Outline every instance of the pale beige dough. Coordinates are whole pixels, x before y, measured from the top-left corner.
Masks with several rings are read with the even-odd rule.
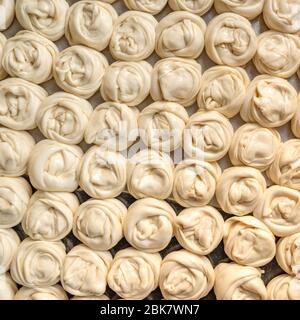
[[[0,25],[0,31],[2,31],[8,29],[12,23],[14,19],[15,13],[15,0],[1,0],[0,3],[2,7],[3,5],[2,11],[3,9],[3,14],[1,14]]]
[[[41,287],[46,287],[54,285],[59,281],[62,268],[66,253],[66,248],[62,242],[56,242],[36,241],[26,238],[20,245],[12,261],[10,270],[12,278],[19,284],[30,288]]]
[[[129,206],[127,215],[125,216],[124,223],[124,235],[126,239],[132,246],[138,250],[150,253],[153,253],[161,251],[169,244],[174,234],[174,221],[176,217],[176,214],[172,207],[165,201],[152,198],[144,198],[136,201]]]
[[[174,251],[168,254],[162,261],[161,270],[159,280],[159,287],[165,300],[198,300],[206,296],[213,287],[215,276],[213,268],[208,258],[194,254],[185,250],[180,250],[178,251]]]
[[[64,34],[65,19],[67,12],[69,8],[67,1],[63,0],[17,0],[15,9],[17,18],[19,22],[23,28],[28,30],[33,31],[47,38],[52,41],[56,41],[60,39]]]
[[[137,106],[145,100],[149,94],[151,85],[152,67],[147,61],[116,61],[109,66],[105,73],[100,90],[102,98],[106,101],[113,101],[126,104],[129,106]]]
[[[125,103],[111,102],[105,102],[96,107],[90,117],[85,131],[84,138],[86,143],[99,145],[103,149],[108,149],[114,151],[123,151],[130,147],[136,140],[139,134],[138,129],[138,122],[137,122],[139,111],[135,108],[129,108]]]
[[[187,155],[192,158],[195,158],[211,162],[217,161],[224,157],[229,150],[233,137],[233,128],[229,120],[220,113],[216,111],[202,112],[203,111],[192,114],[186,126],[186,128],[183,148]]]
[[[2,65],[6,72],[12,77],[17,77],[38,84],[48,81],[52,78],[53,62],[58,54],[58,49],[55,44],[46,38],[34,32],[22,30],[6,41],[3,50]]]
[[[59,285],[53,285],[55,286],[43,287],[34,287],[36,288],[21,287],[17,292],[14,298],[14,300],[68,300],[68,297],[66,293],[63,288]]]
[[[69,93],[63,92],[57,92],[44,99],[38,111],[36,120],[39,129],[46,138],[54,140],[58,142],[73,145],[80,143],[83,139],[84,135],[90,116],[92,115],[93,109],[91,105],[88,101]]]
[[[226,65],[234,67],[243,66],[247,64],[254,56],[257,48],[257,38],[250,22],[245,18],[234,13],[224,13],[212,19],[208,25],[205,37],[205,44],[206,52],[211,60],[220,65]]]
[[[56,241],[63,239],[69,234],[72,229],[73,223],[73,217],[76,211],[79,206],[79,202],[75,194],[66,192],[51,192],[37,191],[31,198],[26,212],[22,221],[22,226],[25,233],[33,240]]]
[[[253,212],[258,203],[259,199],[263,194],[267,187],[265,178],[264,177],[259,170],[249,167],[232,167],[224,170],[217,184],[216,193],[216,198],[222,210],[229,214],[233,214],[237,216],[243,216]]]
[[[223,235],[224,220],[221,214],[214,208],[210,206],[199,207],[189,208],[182,210],[175,220],[175,235],[177,240],[184,249],[199,255],[207,255],[217,248],[222,239]]]
[[[105,72],[108,67],[108,62],[105,56],[101,53],[93,49],[80,45],[76,45],[65,49],[59,53],[54,62],[53,73],[54,78],[58,86],[65,91],[79,96],[80,97],[87,99],[94,95],[101,85]]]
[[[50,140],[43,140],[36,144],[31,153],[31,154],[28,166],[28,173],[31,183],[36,189],[44,191],[57,191],[72,192],[76,190],[78,186],[78,181],[80,165],[80,162],[83,155],[83,152],[79,146],[65,144]]]
[[[207,205],[214,196],[217,182],[221,175],[221,169],[217,163],[210,163],[195,159],[185,159],[178,164],[174,171],[173,197],[182,207],[195,207]]]
[[[7,177],[0,177],[0,228],[10,228],[15,226],[20,223],[26,211],[32,192],[30,184],[23,178],[19,177],[15,178]]]
[[[70,299],[72,300],[111,300],[106,295],[103,295],[99,296],[75,296]]]
[[[158,199],[165,199],[169,197],[172,191],[173,183],[173,171],[174,167],[172,159],[166,154],[147,149],[145,149],[137,153],[127,161],[127,186],[129,193],[137,199],[151,197]]]
[[[156,28],[156,38],[155,51],[161,58],[176,57],[196,59],[202,53],[204,46],[204,36],[206,29],[206,25],[203,19],[197,15],[186,11],[176,11],[167,15],[162,19],[160,21]]]
[[[150,14],[156,15],[157,14],[163,10],[166,5],[168,0],[124,0],[124,3],[129,10],[134,10],[146,12]]]
[[[48,95],[47,91],[40,86],[25,80],[18,78],[9,78],[0,82],[0,123],[9,128],[16,130],[30,130],[37,127],[36,119],[37,113],[43,101]]]
[[[162,151],[168,153],[178,148],[182,145],[183,136],[185,125],[188,123],[189,117],[187,112],[183,106],[175,102],[157,101],[143,109],[138,118],[138,126],[140,130],[140,136],[145,145],[152,149]]]
[[[92,146],[85,154],[82,159],[80,172],[79,183],[80,187],[91,197],[98,199],[104,199],[116,197],[124,191],[126,183],[126,159],[122,154],[112,151],[108,151],[98,146]]]
[[[7,229],[0,229],[0,275],[6,272],[10,269],[10,265],[12,260],[15,255],[17,250],[20,243],[20,240],[18,235],[13,229],[9,228]]]
[[[297,107],[298,107],[294,116],[292,119],[291,124],[291,129],[294,135],[298,138],[300,138],[300,108],[299,110],[300,102],[300,95],[299,93],[297,103]]]
[[[21,176],[27,172],[28,162],[32,152],[35,145],[35,140],[28,132],[24,131],[17,131],[3,127],[0,127],[0,176],[13,177]]]
[[[238,114],[243,103],[247,88],[250,82],[247,72],[241,68],[234,68],[226,66],[216,66],[211,68],[210,68],[203,73],[200,85],[200,90],[197,99],[197,103],[200,111],[217,111],[229,118],[231,118]]]
[[[266,128],[273,128],[282,126],[290,121],[293,117],[298,106],[297,92],[291,84],[287,80],[267,75],[261,75],[254,78],[249,85],[245,95],[244,102],[241,109],[240,115],[245,122],[255,122]]]
[[[182,10],[190,12],[201,16],[208,12],[211,8],[214,2],[214,0],[169,0],[168,3],[172,10],[176,11],[180,11]]]
[[[286,274],[282,274],[274,278],[268,283],[267,288],[268,299],[271,300],[300,300],[300,280],[291,276]]]
[[[116,20],[113,31],[109,46],[109,49],[111,54],[115,60],[132,61],[139,61],[148,58],[154,50],[155,46],[155,30],[157,23],[157,21],[151,14],[139,11],[126,11]]]
[[[263,281],[261,278],[261,271],[260,269],[248,266],[241,266],[235,263],[220,263],[215,269],[215,274],[216,278],[214,288],[214,290],[217,300],[267,300],[267,291]]]
[[[125,249],[118,251],[115,256],[108,274],[107,280],[109,287],[121,297],[126,300],[141,300],[145,298],[153,291],[157,288],[161,262],[162,261],[161,256],[157,253],[148,253],[136,250],[136,249],[130,247]]]
[[[61,282],[64,289],[69,293],[78,296],[98,295],[100,296],[105,292],[107,283],[106,278],[112,259],[110,252],[106,251],[94,251],[81,244],[74,247],[67,254],[63,264],[61,275]]]
[[[93,48],[99,51],[101,51],[107,47],[111,38],[115,22],[116,22],[118,15],[114,8],[109,4],[103,2],[110,2],[108,1],[95,1],[85,0],[76,2],[71,6],[67,13],[65,27],[65,35],[70,45],[78,44]]]
[[[150,93],[153,100],[156,101],[161,101],[163,100],[178,103],[186,107],[192,105],[196,100],[201,82],[201,66],[196,60],[172,57],[164,59],[158,61],[154,66]]]
[[[215,0],[214,2],[214,6],[218,14],[225,12],[233,12],[242,16],[250,20],[254,19],[255,18],[261,14],[263,10],[265,0]]]
[[[3,300],[14,300],[14,297],[18,289],[16,284],[13,280],[8,272],[7,273],[1,274],[0,275],[0,301]]]
[[[76,212],[74,219],[73,234],[88,247],[94,250],[110,250],[123,238],[123,223],[127,213],[127,208],[119,199],[111,199],[101,200],[91,199],[83,203],[82,203]]]
[[[259,73],[266,74],[283,78],[288,78],[297,72],[300,64],[300,40],[298,36],[291,34],[286,34],[274,31],[267,31],[258,35],[257,46],[257,52],[253,58],[253,62],[257,69]]]
[[[257,169],[261,171],[267,170],[276,158],[277,151],[280,146],[281,138],[279,133],[274,129],[265,128],[253,123],[247,123],[237,129],[234,134],[229,152],[229,156],[231,161],[234,166],[249,166]]]
[[[225,221],[224,228],[224,235],[223,239],[224,245],[224,250],[228,257],[235,262],[241,265],[256,267],[264,266],[274,258],[276,251],[275,237],[265,224],[256,218],[249,215],[242,217],[233,217]]]
[[[3,51],[4,46],[7,40],[4,34],[0,33],[0,61],[2,61]],[[7,77],[7,73],[3,67],[1,62],[0,64],[0,80],[2,80],[6,78]]]
[[[260,197],[259,202],[253,213],[255,217],[261,220],[265,223],[273,233],[275,235],[279,237],[284,237],[300,231],[300,218],[299,214],[300,206],[300,192],[286,187],[274,185],[268,188],[262,196]]]

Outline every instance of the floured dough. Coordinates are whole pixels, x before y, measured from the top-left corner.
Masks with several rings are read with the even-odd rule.
[[[91,105],[88,101],[71,94],[63,92],[57,92],[44,99],[38,111],[36,120],[39,129],[46,138],[58,141],[59,142],[67,144],[77,144],[81,142],[90,117],[92,113],[93,109]]]
[[[234,13],[224,13],[212,19],[208,25],[205,37],[205,46],[207,54],[211,60],[220,65],[226,65],[234,67],[246,65],[254,56],[257,48],[257,38],[250,22],[245,18]]]
[[[201,298],[206,296],[212,288],[214,283],[215,277],[213,268],[209,260],[204,256],[199,256],[185,250],[181,250],[177,251],[174,251],[168,254],[162,261],[161,270],[159,280],[159,287],[165,300],[198,300]]]
[[[115,60],[134,61],[142,60],[148,58],[154,50],[155,46],[155,28],[157,24],[157,21],[151,14],[139,11],[127,11],[121,15],[116,21],[109,46],[110,52]]]
[[[156,39],[155,52],[162,58],[171,57],[176,56],[176,57],[196,59],[202,53],[204,46],[204,36],[206,29],[206,25],[203,19],[197,15],[186,11],[175,11],[162,18],[156,28]]]
[[[136,140],[139,133],[137,120],[139,112],[136,108],[131,108],[124,104],[116,102],[105,102],[96,107],[89,119],[84,136],[86,143],[99,145],[102,149],[109,149],[115,151],[123,151],[130,147]]]
[[[180,11],[182,10],[190,12],[201,16],[210,10],[213,4],[214,0],[169,0],[168,3],[172,10],[176,11]]]
[[[67,12],[65,28],[65,35],[70,45],[80,44],[86,46],[93,48],[99,51],[101,51],[108,46],[118,14],[112,6],[102,1],[95,1],[85,0],[83,1],[79,1],[73,4]]]
[[[215,274],[216,278],[214,287],[214,291],[216,295],[217,300],[267,300],[267,291],[263,281],[261,278],[261,271],[260,269],[248,266],[241,266],[237,264],[233,263],[220,263],[215,269]]]
[[[51,192],[37,191],[31,198],[25,215],[22,222],[23,231],[34,240],[55,241],[60,240],[66,237],[72,229],[73,223],[73,217],[76,211],[79,206],[79,202],[77,198],[74,194],[65,192]]]
[[[73,233],[74,235],[87,246],[94,250],[110,250],[123,238],[123,222],[127,212],[126,206],[118,199],[111,199],[101,200],[91,199],[81,204],[76,213],[74,218]]]
[[[15,226],[20,223],[27,209],[28,204],[32,193],[31,187],[25,179],[20,177],[16,178],[4,177],[0,177],[0,228],[10,228]]]
[[[201,80],[201,66],[196,60],[179,58],[173,57],[175,58],[168,58],[160,60],[156,63],[153,70],[151,88],[150,93],[153,100],[158,101],[169,101],[178,103],[186,107],[190,106],[196,101],[196,97],[199,91]]]
[[[94,251],[83,245],[77,245],[69,251],[64,261],[61,276],[61,282],[64,289],[71,294],[78,296],[97,295],[101,295],[105,292],[107,283],[106,280],[107,275],[112,259],[110,252],[106,251]]]
[[[18,77],[32,82],[38,84],[48,81],[52,78],[53,62],[59,52],[55,44],[46,38],[34,32],[21,30],[14,36],[6,41],[3,51],[2,64],[6,72],[12,77]]]
[[[79,167],[83,152],[79,146],[66,145],[52,140],[41,140],[32,150],[28,166],[28,173],[31,183],[36,189],[44,191],[60,191],[71,192],[75,191],[78,186]]]
[[[223,231],[224,221],[221,214],[214,208],[210,206],[205,206],[201,207],[195,207],[182,210],[175,220],[175,235],[177,240],[183,248],[199,255],[207,255],[217,248],[223,237]]]
[[[138,119],[138,123],[141,138],[147,147],[151,147],[151,149],[163,151],[168,153],[180,147],[182,143],[184,129],[189,119],[188,113],[183,106],[173,102],[157,101],[142,110]]]
[[[28,132],[24,131],[17,131],[3,127],[0,127],[0,176],[4,176],[15,177],[20,176],[26,173],[28,164],[29,157],[30,157],[35,144],[35,140]]]
[[[267,264],[274,258],[276,251],[275,237],[265,224],[253,216],[246,216],[242,217],[234,217],[225,221],[224,228],[224,235],[223,239],[225,252],[230,259],[241,265],[245,265],[255,267],[259,267]]]
[[[215,0],[214,3],[215,8],[218,14],[225,12],[233,12],[242,16],[250,20],[254,19],[262,13],[264,5],[264,0]]]
[[[0,274],[0,301],[3,300],[14,300],[14,297],[18,289],[16,284],[13,280],[8,272],[6,273]]]
[[[173,183],[173,171],[174,167],[172,159],[166,154],[157,152],[153,150],[146,149],[137,153],[127,161],[127,186],[129,193],[137,199],[148,197],[151,197],[159,199],[164,199],[168,198],[172,191]]]
[[[298,0],[287,1],[277,0],[265,0],[265,3],[263,13],[264,20],[266,24],[269,28],[280,32],[300,34],[300,1]]]
[[[15,0],[1,0],[1,6],[3,6],[2,11],[4,12],[1,14],[0,25],[0,31],[7,30],[12,23],[14,19],[15,13]]]
[[[281,138],[279,133],[274,129],[265,128],[253,123],[248,123],[243,125],[236,130],[234,134],[229,152],[229,156],[231,161],[234,166],[247,166],[255,168],[261,171],[268,169],[275,159],[277,151],[280,146]]]
[[[128,300],[141,300],[145,298],[153,291],[157,288],[161,262],[161,256],[157,253],[148,253],[140,251],[130,247],[117,252],[112,263],[107,279],[109,287],[122,298]]]
[[[268,175],[274,183],[294,189],[299,190],[300,192],[300,184],[299,175],[300,165],[299,161],[300,155],[300,140],[296,139],[290,139],[284,143],[279,146],[276,153],[275,159],[273,163],[268,171]]]
[[[51,286],[55,284],[59,281],[62,267],[66,254],[66,250],[64,244],[61,242],[54,242],[36,241],[26,238],[20,245],[14,258],[12,261],[10,270],[12,278],[19,284],[30,288]]]
[[[273,128],[282,126],[291,120],[295,113],[298,105],[297,92],[291,84],[286,80],[279,78],[266,75],[261,75],[254,78],[247,89],[243,105],[242,106],[240,114],[242,118],[245,122],[256,122],[262,126],[268,128]]]
[[[42,102],[48,95],[47,91],[40,86],[25,80],[17,78],[9,78],[0,82],[0,123],[9,128],[16,130],[28,130],[36,128],[36,116]]]
[[[52,41],[57,41],[64,35],[65,17],[69,8],[67,1],[63,0],[16,0],[16,16],[19,22],[23,28],[32,31],[36,32],[47,38]]]
[[[280,186],[275,185],[268,188],[263,195],[260,197],[259,202],[254,212],[254,216],[258,218],[264,222],[270,229],[274,235],[281,237],[288,236],[292,234],[300,231],[300,218],[299,214],[300,206],[300,195],[299,191]]]
[[[206,70],[203,74],[200,85],[200,89],[197,100],[200,111],[217,111],[229,118],[231,118],[238,114],[242,105],[248,85],[250,81],[247,72],[241,68],[234,68],[226,66],[216,66]]]
[[[0,33],[0,61],[2,61],[3,51],[4,46],[7,40],[4,34]],[[1,63],[0,66],[0,80],[2,80],[7,77],[7,73],[3,67]]]
[[[104,199],[116,197],[125,189],[126,181],[126,158],[121,154],[116,152],[104,150],[101,147],[93,146],[85,154],[81,163],[79,182],[80,187],[91,197],[98,199]]]
[[[278,241],[277,246],[276,259],[280,267],[287,273],[291,275],[296,276],[299,280],[300,272],[300,233],[296,233],[289,236],[282,238]]]
[[[128,209],[128,212],[124,220],[124,236],[129,243],[138,250],[151,253],[162,251],[170,242],[173,235],[173,231],[174,221],[176,214],[172,207],[167,202],[151,198],[146,198],[135,201]]]
[[[21,287],[17,292],[14,298],[14,300],[68,300],[68,297],[66,293],[60,285],[53,285],[55,286],[43,287],[34,287],[36,288]]]
[[[221,169],[217,163],[210,163],[195,159],[185,159],[178,164],[175,169],[174,172],[173,197],[182,207],[192,207],[203,206],[209,203],[213,197],[215,193],[217,181],[220,177],[221,173]]]
[[[274,278],[268,283],[267,287],[268,299],[273,300],[300,300],[300,280],[296,278],[290,276],[290,275],[283,274]]]
[[[298,36],[290,34],[286,34],[278,32],[272,31],[267,31],[258,35],[258,45],[256,54],[253,59],[253,62],[257,69],[259,73],[263,74],[267,74],[284,78],[288,78],[297,72],[300,64],[300,40]]]
[[[134,62],[136,61],[116,61],[110,65],[106,71],[102,81],[101,89],[100,90],[102,98],[106,101],[113,101],[126,104],[129,106],[137,106],[146,99],[150,91],[152,70],[152,66],[148,62],[144,61]]]
[[[197,112],[192,115],[186,127],[184,143],[183,149],[189,157],[201,159],[211,162],[217,161],[224,157],[228,151],[233,138],[233,128],[229,120],[221,114],[215,111],[210,111],[208,112]]]
[[[16,253],[18,247],[20,243],[20,239],[19,239],[18,235],[13,229],[9,228],[10,229],[0,229],[0,274],[7,272],[9,270],[11,262]]]
[[[163,10],[167,3],[167,0],[124,0],[124,2],[126,6],[129,10],[134,10],[146,12],[155,15],[159,13],[159,12]]]
[[[100,87],[105,71],[108,66],[108,62],[105,56],[101,53],[93,49],[79,45],[69,47],[59,53],[54,62],[53,73],[54,78],[58,86],[65,91],[87,99],[94,95]]]
[[[224,170],[218,182],[216,190],[216,197],[221,209],[227,213],[242,216],[253,212],[258,203],[260,197],[262,196],[266,189],[266,180],[259,170],[249,167],[232,167]]]

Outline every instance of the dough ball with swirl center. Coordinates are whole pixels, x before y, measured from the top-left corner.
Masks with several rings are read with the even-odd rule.
[[[79,206],[79,202],[77,198],[73,193],[61,192],[51,192],[37,191],[31,198],[25,215],[22,222],[22,226],[25,233],[30,236],[33,240],[56,241],[60,240],[67,236],[72,229],[73,223],[73,217],[76,211]]]
[[[91,199],[81,204],[76,212],[74,220],[73,231],[74,235],[87,246],[94,250],[110,250],[123,238],[123,225],[124,219],[127,213],[127,208],[122,202],[117,199],[113,199],[99,200]]]
[[[79,45],[69,47],[59,53],[54,62],[53,75],[57,85],[65,91],[79,96],[86,99],[90,98],[100,87],[105,71],[108,66],[108,62],[105,56],[101,53],[93,49]]]
[[[151,253],[161,251],[170,243],[173,233],[174,220],[176,216],[175,212],[167,202],[151,198],[146,198],[135,201],[128,209],[128,212],[124,220],[124,234],[127,241],[138,250]]]
[[[20,241],[18,235],[13,229],[9,228],[10,229],[0,229],[0,274],[7,272],[9,270],[11,262],[17,251]]]
[[[220,213],[214,208],[210,206],[204,206],[202,207],[197,207],[185,209],[176,217],[175,224],[175,236],[180,245],[187,250],[199,255],[206,255],[212,252],[218,246],[222,239],[223,235],[223,231],[224,221]]]
[[[42,102],[37,115],[37,123],[40,130],[46,138],[55,140],[62,143],[71,144],[77,144],[82,141],[89,119],[93,111],[91,104],[88,101],[71,94],[63,92],[57,92],[48,97]]]
[[[48,81],[52,78],[53,64],[54,60],[58,54],[58,50],[55,44],[46,38],[32,31],[19,31],[16,35],[6,41],[3,51],[2,65],[8,74],[12,77],[18,77],[32,82],[38,84]]]
[[[169,0],[168,3],[172,10],[176,11],[180,11],[182,10],[190,12],[201,16],[203,15],[210,10],[213,4],[214,0],[191,0],[193,1],[187,0]]]
[[[53,285],[55,286],[43,287],[34,287],[36,288],[21,287],[17,292],[14,298],[14,300],[68,300],[68,297],[66,293],[60,285]]]
[[[136,249],[130,247],[125,249],[124,249],[117,252],[112,263],[107,279],[109,287],[122,298],[128,300],[141,300],[145,298],[153,291],[157,288],[161,262],[161,256],[157,253],[148,253],[136,250]]]
[[[204,47],[204,34],[206,30],[206,25],[203,19],[197,15],[186,11],[176,11],[169,14],[162,19],[160,21],[156,28],[156,42],[155,49],[157,54],[162,58],[172,57],[174,56],[178,57],[195,59],[200,56]]]
[[[104,199],[116,197],[125,189],[126,181],[126,160],[122,154],[116,152],[104,150],[100,147],[94,146],[87,151],[84,156],[81,163],[79,182],[80,187],[91,197],[98,199]]]
[[[78,44],[93,48],[99,51],[101,51],[107,47],[111,38],[115,22],[116,22],[118,15],[114,8],[110,4],[104,3],[101,1],[95,1],[85,0],[83,1],[78,1],[71,6],[67,13],[65,27],[65,35],[70,45]]]
[[[300,280],[295,277],[291,277],[290,275],[283,274],[274,278],[268,283],[267,287],[268,299],[273,300],[299,300],[300,298]]]
[[[69,8],[67,1],[63,0],[16,0],[16,16],[19,22],[23,27],[25,29],[36,32],[47,38],[52,41],[57,41],[64,35],[65,17]]]
[[[258,203],[259,199],[263,194],[266,189],[266,180],[259,170],[249,167],[232,167],[225,170],[218,181],[216,192],[216,197],[221,209],[227,213],[239,216],[243,216],[252,212],[253,212]]]
[[[161,270],[159,280],[159,286],[165,300],[198,300],[201,298],[206,296],[212,288],[214,283],[215,277],[213,268],[208,258],[194,254],[185,250],[180,250],[169,253],[162,261]]]
[[[129,10],[133,10],[146,12],[150,14],[156,15],[157,14],[163,10],[167,3],[167,0],[124,0],[124,2],[126,6]]]

